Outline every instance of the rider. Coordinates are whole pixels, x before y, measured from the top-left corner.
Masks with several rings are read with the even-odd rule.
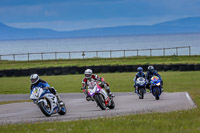
[[[162,92],[163,90],[162,85],[163,87],[163,81],[161,77],[158,73],[154,68],[153,66],[149,66],[148,69],[146,76],[146,79],[147,83],[146,88],[150,89],[150,81],[153,76],[155,76],[159,77],[159,78],[161,81],[161,86]],[[151,93],[151,90],[150,91]]]
[[[101,83],[101,87],[105,88],[105,89],[109,96],[112,96],[112,93],[110,91],[109,84],[105,82],[104,78],[103,77],[99,77],[99,76],[92,73],[94,72],[90,69],[86,69],[84,73],[85,75],[85,76],[82,81],[83,88],[82,86],[81,91],[82,89],[86,96],[86,100],[87,99],[91,96],[88,96],[87,89],[86,89],[88,85],[89,82],[93,80],[96,81],[100,81]]]
[[[137,90],[136,89],[136,82],[139,77],[141,77],[145,78],[145,73],[144,75],[143,68],[142,67],[138,67],[137,69],[138,73],[136,75],[133,80],[134,82],[135,94]]]
[[[32,74],[30,77],[31,82],[31,86],[30,89],[32,93],[32,90],[36,87],[40,87],[44,89],[48,89],[50,92],[56,96],[59,104],[62,105],[64,104],[60,97],[59,96],[56,92],[56,91],[53,87],[49,87],[51,86],[45,81],[39,78],[38,74]]]

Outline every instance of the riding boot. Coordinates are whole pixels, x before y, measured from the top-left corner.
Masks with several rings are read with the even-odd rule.
[[[62,105],[60,106],[64,105],[64,104],[59,95],[57,93],[56,95],[59,105]]]
[[[104,87],[106,91],[109,96],[113,96],[114,98],[114,96],[111,92],[109,86],[106,85],[108,84],[104,84]]]

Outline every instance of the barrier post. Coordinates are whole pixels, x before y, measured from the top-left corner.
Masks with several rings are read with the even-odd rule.
[[[163,56],[165,56],[165,48],[163,48]]]
[[[71,59],[71,55],[69,51],[69,59]]]
[[[15,54],[13,54],[13,61],[15,61]]]
[[[191,56],[191,46],[189,46],[189,56]]]
[[[96,58],[98,58],[98,51],[96,51]]]
[[[82,53],[83,60],[85,56],[84,50]]]
[[[29,53],[27,54],[28,58],[28,62],[29,60]]]
[[[41,60],[43,60],[43,53],[41,53]]]
[[[55,61],[57,58],[57,52],[55,52]]]
[[[139,50],[137,48],[137,56],[139,56]]]
[[[124,59],[126,57],[125,53],[125,49],[124,52]]]
[[[152,56],[152,49],[150,49],[150,56]]]
[[[1,60],[1,54],[0,56],[0,62]]]
[[[176,54],[178,57],[178,47],[176,47]]]
[[[110,49],[110,58],[112,58],[112,51]]]

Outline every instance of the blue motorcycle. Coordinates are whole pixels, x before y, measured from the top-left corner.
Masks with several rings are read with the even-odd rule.
[[[136,81],[136,93],[139,97],[139,99],[143,99],[144,97],[145,92],[146,94],[146,89],[145,85],[146,87],[146,82],[145,78],[141,77],[139,77]]]
[[[154,76],[151,78],[150,84],[150,88],[152,92],[152,93],[156,100],[159,100],[160,96],[162,92],[161,84],[161,80],[158,78],[160,77]]]

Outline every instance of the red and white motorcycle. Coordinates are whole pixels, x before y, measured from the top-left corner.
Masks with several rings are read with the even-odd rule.
[[[96,101],[97,105],[103,110],[106,110],[107,106],[109,109],[113,109],[115,108],[115,104],[113,98],[115,97],[113,96],[108,96],[107,92],[100,86],[98,82],[94,81],[90,81],[92,82],[89,82],[87,93],[88,93],[88,96],[91,96],[86,100],[91,101]]]

